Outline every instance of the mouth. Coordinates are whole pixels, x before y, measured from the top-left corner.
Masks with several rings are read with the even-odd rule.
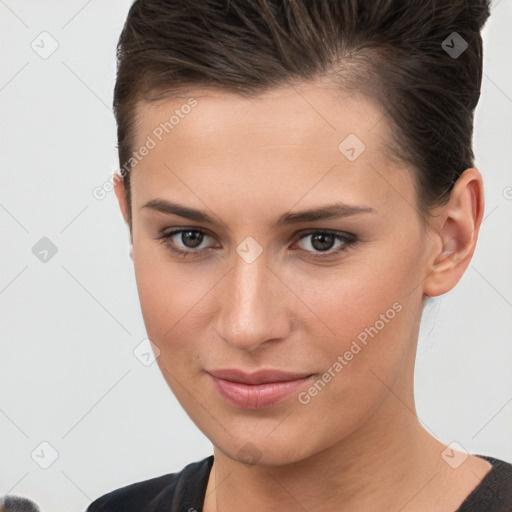
[[[268,408],[278,404],[290,397],[308,382],[314,374],[284,372],[277,370],[263,370],[253,373],[249,373],[236,369],[207,370],[207,372],[216,390],[228,403],[237,407],[248,409],[259,409]]]

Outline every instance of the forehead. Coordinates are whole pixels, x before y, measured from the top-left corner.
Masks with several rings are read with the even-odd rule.
[[[251,98],[209,89],[192,89],[179,96],[153,103],[142,102],[138,103],[134,150],[148,143],[153,147],[137,164],[131,176],[135,191],[140,187],[140,201],[159,195],[162,189],[190,193],[191,188],[208,195],[208,188],[218,193],[220,186],[229,193],[246,194],[249,205],[251,190],[259,192],[268,191],[288,205],[290,195],[298,197],[314,188],[317,194],[338,194],[342,186],[347,201],[361,201],[357,194],[379,188],[382,201],[397,193],[383,190],[383,181],[376,173],[387,165],[383,156],[389,134],[384,110],[369,99],[356,93],[341,92],[325,82],[318,81],[313,83],[280,87]]]
[[[380,105],[356,91],[349,92],[341,91],[325,80],[319,79],[313,82],[282,86],[249,98],[228,92],[205,88],[191,89],[154,103],[142,101],[138,103],[136,110],[137,127],[136,140],[156,130],[158,135],[158,124],[167,122],[171,124],[173,139],[180,143],[218,146],[219,140],[224,134],[233,136],[232,141],[250,134],[252,138],[243,140],[244,145],[256,145],[269,139],[278,144],[306,143],[316,135],[326,136],[326,142],[341,140],[353,132],[372,149],[379,143],[384,150],[384,138],[388,133],[387,122],[382,122],[386,112]]]

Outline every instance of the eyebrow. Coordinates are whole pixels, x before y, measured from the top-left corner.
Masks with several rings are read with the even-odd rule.
[[[365,205],[350,205],[340,202],[331,204],[312,209],[295,212],[288,212],[280,216],[274,223],[274,227],[321,220],[325,220],[350,216],[362,213],[378,213],[375,209]],[[215,219],[204,211],[192,208],[170,201],[157,198],[146,202],[141,208],[146,208],[166,214],[173,214],[191,220],[205,223],[216,224]]]

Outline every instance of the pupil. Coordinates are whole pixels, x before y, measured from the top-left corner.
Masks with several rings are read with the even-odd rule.
[[[315,249],[322,251],[331,249],[333,245],[334,241],[334,234],[323,233],[321,234],[317,234],[312,237],[312,244]],[[321,243],[316,244],[317,240]]]
[[[194,248],[198,246],[202,241],[203,234],[199,232],[195,231],[184,231],[181,235],[182,243],[183,241],[184,245],[190,248]],[[186,239],[187,237],[192,240],[191,244],[187,243]]]

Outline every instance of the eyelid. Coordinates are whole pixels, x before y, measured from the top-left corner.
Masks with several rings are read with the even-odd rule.
[[[305,253],[309,254],[309,258],[320,260],[336,256],[340,253],[348,249],[358,242],[358,237],[352,233],[332,229],[314,228],[308,228],[297,231],[293,236],[294,241],[292,245],[293,246],[308,236],[319,233],[334,235],[336,240],[343,239],[344,243],[338,249],[325,251],[325,253],[321,251],[317,252],[299,249]],[[208,229],[197,226],[184,226],[171,229],[168,231],[162,231],[155,239],[166,245],[169,250],[185,257],[199,257],[206,252],[211,252],[214,248],[210,247],[199,249],[185,249],[177,248],[168,242],[174,236],[187,231],[193,231],[198,232],[215,239],[216,237]]]
[[[342,245],[336,249],[330,249],[324,252],[320,251],[314,252],[316,251],[301,250],[310,255],[307,257],[318,260],[333,258],[355,245],[358,241],[358,237],[352,233],[331,229],[313,228],[309,228],[296,233],[297,241],[292,245],[294,245],[311,235],[319,233],[332,235],[336,241],[340,240],[343,241]]]
[[[345,231],[328,228],[305,228],[295,232],[292,236],[292,239],[300,240],[302,238],[310,234],[317,233],[328,233],[336,236],[337,235],[345,237],[348,239],[356,239],[357,237],[355,234]],[[212,232],[209,229],[197,226],[183,226],[181,227],[172,228],[168,231],[162,230],[155,239],[159,239],[165,236],[171,236],[186,231],[197,231],[216,239],[218,237]]]
[[[294,236],[300,239],[308,235],[316,233],[326,233],[331,234],[335,236],[341,236],[348,239],[356,239],[357,237],[355,234],[345,231],[328,228],[307,228],[296,232]]]

